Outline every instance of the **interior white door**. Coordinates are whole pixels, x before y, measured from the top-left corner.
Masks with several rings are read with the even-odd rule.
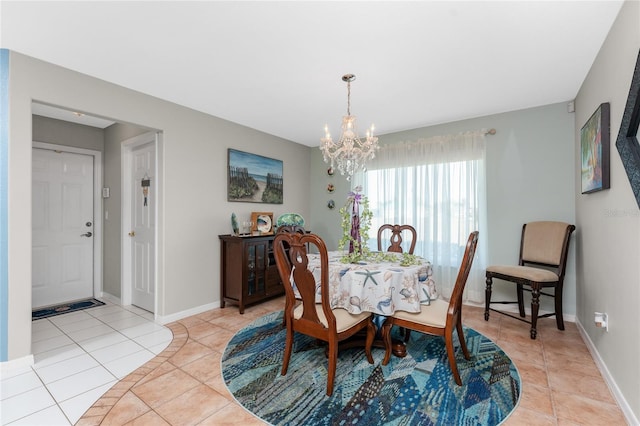
[[[93,157],[89,155],[33,148],[32,163],[32,307],[36,308],[93,296],[93,253],[94,247],[93,228]]]
[[[155,293],[155,211],[157,184],[155,170],[155,143],[151,142],[132,149],[131,173],[132,179],[131,186],[131,220],[132,228],[130,234],[132,260],[131,264],[132,304],[154,313]]]

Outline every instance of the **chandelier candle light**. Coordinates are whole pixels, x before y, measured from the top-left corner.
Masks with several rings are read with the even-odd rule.
[[[346,74],[341,79],[347,83],[348,100],[347,105],[347,115],[342,118],[342,133],[337,143],[334,142],[329,132],[327,124],[325,127],[325,137],[321,139],[320,149],[322,150],[325,162],[330,162],[332,169],[335,163],[338,169],[342,175],[346,175],[346,179],[350,180],[353,175],[361,169],[365,169],[365,162],[375,157],[375,151],[379,148],[378,143],[378,138],[373,136],[374,127],[373,124],[366,134],[366,138],[363,142],[358,135],[356,125],[356,117],[350,114],[350,88],[351,82],[355,80],[355,75],[351,74]]]

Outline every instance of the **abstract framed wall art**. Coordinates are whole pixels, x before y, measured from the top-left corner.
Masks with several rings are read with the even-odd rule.
[[[283,161],[274,159],[233,149],[228,149],[228,201],[279,204],[283,204]]]
[[[580,135],[581,147],[581,182],[582,194],[586,194],[610,188],[610,103],[602,103],[592,115],[581,129]]]

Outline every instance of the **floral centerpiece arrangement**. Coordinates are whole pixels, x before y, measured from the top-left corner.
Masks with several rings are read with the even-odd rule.
[[[347,201],[340,211],[343,234],[338,246],[339,250],[344,250],[348,245],[348,253],[343,256],[342,261],[345,263],[353,263],[365,259],[369,253],[367,242],[369,237],[368,233],[371,225],[372,213],[369,208],[369,202],[367,197],[361,194],[362,186],[357,186],[353,191],[348,194]]]
[[[348,194],[347,201],[344,206],[340,209],[342,233],[342,237],[338,244],[339,250],[344,250],[348,247],[348,253],[344,254],[340,260],[344,263],[354,263],[362,261],[387,262],[398,262],[402,266],[418,265],[422,263],[422,258],[408,253],[403,253],[371,252],[367,246],[367,242],[369,238],[369,232],[373,215],[369,207],[369,202],[367,197],[361,194],[362,186],[357,186],[353,191]]]

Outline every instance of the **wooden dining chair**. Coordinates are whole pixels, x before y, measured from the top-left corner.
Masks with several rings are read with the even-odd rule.
[[[277,228],[277,233],[285,232],[290,233],[299,233],[303,234],[307,232],[306,231],[304,227],[299,225],[285,225]]]
[[[385,231],[389,230],[391,231],[390,244],[385,251],[403,253],[402,243],[403,241],[402,234],[404,230],[411,234],[411,240],[408,252],[409,254],[413,254],[417,241],[417,233],[414,227],[410,225],[399,225],[383,224],[378,230],[378,251],[383,251],[383,235]]]
[[[293,345],[295,331],[328,342],[328,362],[327,395],[332,396],[337,362],[338,343],[352,336],[361,330],[366,329],[365,353],[368,361],[373,364],[371,349],[376,332],[372,320],[372,315],[369,311],[354,315],[343,309],[332,309],[329,302],[329,283],[328,254],[324,241],[318,236],[312,233],[303,234],[296,232],[280,232],[275,235],[273,245],[276,264],[286,292],[285,321],[287,331],[285,349],[281,374],[286,375]],[[321,303],[316,303],[316,281],[312,272],[308,269],[307,246],[316,247],[320,257],[320,275]],[[297,304],[292,283],[294,283],[300,295],[300,300]]]
[[[456,328],[461,348],[465,358],[469,361],[470,355],[466,345],[461,319],[462,297],[476,250],[479,232],[475,231],[469,235],[464,254],[449,303],[441,299],[432,300],[429,306],[421,305],[421,312],[415,313],[397,311],[385,320],[382,329],[382,335],[385,345],[385,355],[381,365],[388,365],[391,353],[391,329],[394,324],[406,329],[443,337],[451,369],[456,383],[462,385],[456,361],[453,340],[453,332]],[[410,339],[408,331],[405,335],[405,343]]]
[[[535,339],[537,334],[537,320],[544,317],[555,316],[558,330],[564,330],[562,303],[563,285],[571,234],[575,230],[575,226],[564,222],[546,221],[525,223],[522,228],[519,260],[518,265],[501,265],[489,266],[486,271],[485,310],[484,318],[488,321],[490,310],[531,324],[530,333],[531,339]],[[517,301],[491,301],[493,278],[516,283]],[[555,298],[555,312],[539,315],[539,301],[541,295]],[[514,304],[518,304],[520,317],[492,308],[490,304]],[[525,320],[524,297],[524,291],[532,292],[531,309],[531,321]],[[554,288],[554,294],[541,291],[546,288]]]

